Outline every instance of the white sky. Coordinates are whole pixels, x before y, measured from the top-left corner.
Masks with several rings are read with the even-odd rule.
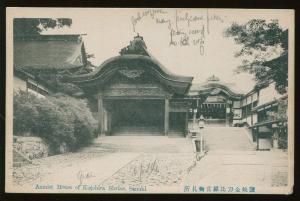
[[[177,22],[177,27],[185,32],[192,29],[199,29],[204,25],[205,30],[204,55],[200,55],[199,46],[187,46],[183,47],[177,46],[169,46],[170,38],[170,32],[167,24],[160,24],[156,23],[156,18],[162,18],[171,20],[171,27],[176,28],[175,18],[176,14],[176,9],[163,9],[164,14],[157,14],[152,17],[148,15],[139,20],[135,27],[135,33],[131,21],[132,17],[150,9],[86,9],[82,8],[70,9],[37,9],[30,8],[15,12],[15,17],[59,17],[72,18],[73,22],[71,28],[67,28],[54,30],[48,30],[45,34],[63,34],[70,33],[74,34],[83,33],[88,34],[83,37],[87,53],[96,55],[92,62],[97,66],[111,57],[117,56],[120,49],[128,45],[130,40],[138,33],[143,37],[148,49],[153,56],[163,64],[172,72],[181,75],[194,76],[194,82],[203,82],[210,76],[214,74],[224,82],[236,83],[238,89],[245,91],[251,90],[254,84],[251,75],[245,73],[236,75],[232,72],[241,62],[241,58],[234,58],[234,52],[238,50],[238,46],[234,43],[232,38],[223,38],[223,30],[227,27],[234,21],[238,23],[244,23],[251,19],[278,19],[281,26],[288,29],[292,24],[288,17],[290,13],[283,10],[233,10],[209,9],[208,14],[212,18],[207,25],[207,9],[177,9],[177,16],[184,16],[186,12],[190,16],[204,17],[202,21],[191,22],[189,27],[186,22]],[[199,38],[199,35],[191,35],[191,37]],[[223,21],[217,20],[213,19],[220,19]]]

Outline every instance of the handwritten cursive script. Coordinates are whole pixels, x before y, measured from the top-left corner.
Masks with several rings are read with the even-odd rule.
[[[206,11],[202,10],[194,10],[186,9],[188,10],[180,9],[175,9],[175,15],[171,14],[169,10],[157,9],[148,9],[142,12],[138,12],[135,16],[131,16],[131,20],[133,27],[134,32],[136,32],[136,25],[142,22],[144,18],[148,16],[157,24],[164,25],[168,28],[170,37],[169,46],[172,47],[195,46],[199,47],[200,55],[204,55],[205,45],[206,45],[205,40],[206,39],[205,35],[210,33],[210,27],[212,23],[222,23],[224,22],[223,18],[227,16],[221,16],[213,13],[209,13],[208,8]]]
[[[94,177],[96,177],[94,173],[92,172],[85,172],[81,170],[77,173],[77,178],[79,181],[79,185],[82,185],[84,181],[84,180]]]
[[[159,171],[157,160],[155,158],[155,160],[146,164],[141,163],[140,165],[134,167],[132,174],[133,177],[137,177],[140,182],[141,180],[142,182],[143,178],[147,177],[151,174],[154,173],[158,173]]]
[[[131,24],[132,22],[134,32],[135,32],[135,28],[138,22],[142,20],[144,18],[148,16],[149,16],[153,19],[155,19],[156,15],[159,14],[166,14],[167,12],[161,9],[150,9],[146,10],[142,12],[137,12],[136,16],[132,16],[131,19]]]

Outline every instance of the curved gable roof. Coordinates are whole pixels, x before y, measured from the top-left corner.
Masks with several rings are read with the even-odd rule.
[[[219,89],[220,93],[221,91],[232,98],[236,99],[240,99],[244,94],[243,92],[233,88],[233,87],[231,84],[222,82],[218,80],[209,80],[210,78],[208,80],[208,81],[198,84],[192,84],[189,94],[191,96],[198,95],[203,92],[208,93],[212,95],[217,95],[215,94],[214,93],[214,89]]]
[[[153,66],[154,69],[160,73],[162,77],[166,79],[175,81],[180,82],[185,82],[190,83],[193,79],[193,77],[189,77],[177,75],[172,73],[166,69],[163,65],[156,60],[147,56],[141,55],[135,55],[132,54],[128,55],[124,55],[113,57],[109,59],[104,62],[92,72],[88,74],[78,75],[79,76],[74,76],[72,80],[75,81],[84,81],[91,80],[101,74],[105,71],[110,70],[110,68],[114,67],[117,65],[116,67],[119,68],[123,67],[122,65],[118,65],[118,64],[122,64],[122,62],[136,62],[140,61]]]
[[[160,81],[171,89],[175,93],[184,94],[188,91],[192,81],[194,77],[189,77],[176,75],[172,73],[152,56],[146,49],[146,47],[144,44],[140,45],[141,37],[135,37],[135,40],[140,40],[137,42],[131,42],[129,46],[121,50],[120,56],[116,56],[109,59],[104,62],[92,72],[88,74],[81,75],[69,77],[68,80],[74,83],[83,84],[89,84],[93,85],[93,82],[101,83],[104,84],[105,80],[115,72],[124,68],[136,68],[143,69],[147,71],[150,71],[159,78]],[[133,45],[140,44],[136,47]]]

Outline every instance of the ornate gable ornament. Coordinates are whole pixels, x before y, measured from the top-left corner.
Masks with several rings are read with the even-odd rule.
[[[150,56],[146,53],[148,52],[144,50],[148,49],[147,48],[142,36],[136,35],[138,36],[135,36],[133,41],[130,41],[130,44],[127,46],[121,49],[120,54],[120,55],[131,54],[141,55]]]
[[[144,72],[144,70],[134,69],[122,68],[124,69],[120,69],[119,72],[121,74],[128,78],[133,79],[135,79],[141,76]]]
[[[206,80],[208,81],[214,81],[215,82],[220,81],[220,79],[214,75],[213,75]]]

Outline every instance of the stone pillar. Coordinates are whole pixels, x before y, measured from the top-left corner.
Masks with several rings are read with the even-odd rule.
[[[279,142],[277,141],[279,141],[278,137],[279,139],[278,129],[274,129],[273,140],[273,147],[274,149],[278,149],[279,147]]]
[[[98,127],[99,131],[98,136],[101,135],[103,135],[103,99],[101,95],[98,95]]]
[[[168,135],[169,129],[169,99],[167,96],[165,99],[165,114],[164,118],[165,116],[164,121],[164,131],[165,135]]]
[[[226,115],[225,113],[226,119],[226,127],[229,127],[229,123],[230,113],[230,107],[228,103],[226,103],[225,109]]]

